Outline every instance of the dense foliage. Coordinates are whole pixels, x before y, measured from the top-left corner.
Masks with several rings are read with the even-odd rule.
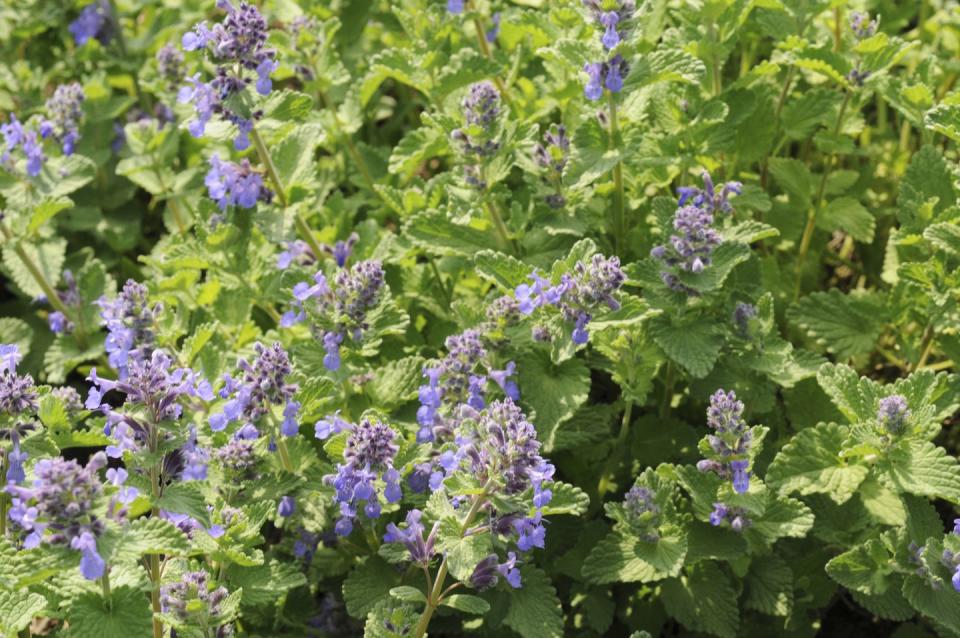
[[[19,0],[0,7],[0,636],[140,637],[311,636],[657,636],[960,635],[960,444],[953,429],[960,406],[960,217],[956,165],[960,135],[960,13],[954,0],[289,0]]]

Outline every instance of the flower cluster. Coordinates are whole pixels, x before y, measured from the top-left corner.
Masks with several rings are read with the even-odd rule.
[[[260,201],[267,203],[272,202],[273,192],[265,186],[261,174],[253,170],[248,160],[244,159],[239,163],[228,161],[221,161],[218,154],[214,153],[209,160],[210,168],[205,177],[204,183],[208,190],[208,194],[217,204],[221,211],[225,211],[230,206],[236,205],[247,209],[252,208]]]
[[[604,87],[612,93],[618,93],[622,90],[624,81],[629,71],[629,67],[623,56],[618,53],[607,62],[593,62],[585,64],[583,70],[588,76],[588,81],[584,88],[584,93],[587,98],[592,101],[600,100],[603,95]]]
[[[17,375],[16,368],[22,357],[19,352],[18,346],[13,344],[0,344],[0,415],[7,415],[14,418],[25,412],[35,412],[38,406],[37,401],[37,395],[32,376],[28,374]]]
[[[536,145],[534,151],[534,156],[537,163],[544,171],[544,180],[552,186],[555,192],[546,197],[547,204],[553,208],[560,208],[564,206],[566,201],[562,193],[562,176],[569,157],[570,142],[564,126],[551,125],[550,129],[544,134],[544,142]]]
[[[159,49],[155,55],[155,59],[157,66],[157,73],[167,84],[168,89],[173,90],[178,86],[184,75],[184,66],[185,58],[183,52],[175,46],[168,43]]]
[[[42,135],[37,131],[26,127],[11,112],[9,121],[0,126],[0,134],[4,136],[5,146],[0,157],[0,162],[12,170],[13,163],[12,152],[20,147],[26,159],[26,171],[29,176],[34,177],[38,175],[42,169],[45,161],[45,157],[42,146]],[[49,134],[49,128],[42,128],[41,131]]]
[[[583,0],[583,3],[595,20],[604,30],[601,41],[606,50],[612,50],[621,42],[624,36],[624,27],[633,16],[636,10],[636,6],[634,0],[617,0],[613,2],[606,0]]]
[[[74,38],[76,45],[82,47],[91,39],[95,39],[105,45],[112,39],[115,28],[109,0],[96,0],[85,7],[74,21],[70,23],[68,29]]]
[[[732,319],[735,330],[738,335],[744,338],[749,338],[751,331],[751,321],[758,316],[758,310],[756,306],[748,303],[738,302],[733,312]]]
[[[221,612],[220,605],[227,597],[229,593],[226,588],[221,586],[211,590],[206,571],[197,571],[183,574],[178,581],[161,586],[160,591],[161,610],[165,613],[171,614],[183,621],[198,615],[203,617],[202,626],[214,626],[218,624],[216,618]]]
[[[425,540],[423,535],[424,529],[422,522],[422,512],[417,509],[411,509],[406,516],[406,528],[401,529],[394,523],[389,523],[386,528],[386,533],[383,540],[387,543],[401,543],[407,548],[411,562],[420,565],[427,566],[436,553],[435,544],[440,525],[439,521],[435,522]]]
[[[292,369],[288,355],[280,343],[276,342],[269,348],[258,342],[254,346],[256,358],[252,364],[244,359],[239,360],[237,366],[241,373],[239,380],[225,374],[225,384],[218,396],[227,400],[221,411],[211,414],[209,422],[212,431],[223,431],[230,422],[241,421],[244,425],[239,432],[240,438],[247,439],[259,436],[255,426],[264,416],[272,414],[275,407],[282,406],[283,419],[279,429],[281,434],[288,437],[297,435],[299,426],[297,419],[300,403],[292,399],[299,387],[287,381]]]
[[[516,367],[514,362],[508,362],[503,370],[492,369],[487,362],[488,354],[479,331],[471,329],[447,338],[445,344],[448,354],[434,366],[424,367],[423,374],[429,382],[419,387],[419,400],[421,405],[417,413],[417,420],[420,427],[416,439],[422,443],[450,438],[456,426],[459,405],[466,404],[477,410],[482,410],[486,404],[486,392],[488,380],[492,379],[507,397],[515,401],[519,401],[519,389],[511,377],[515,375]]]
[[[712,458],[699,461],[696,467],[703,472],[714,472],[725,478],[730,477],[736,493],[746,493],[749,489],[749,453],[753,436],[743,417],[744,404],[737,399],[735,392],[719,389],[710,397],[710,405],[707,411],[707,423],[715,432],[707,437],[707,450]]]
[[[483,159],[492,155],[500,148],[500,144],[496,139],[497,124],[500,113],[500,94],[492,83],[484,81],[473,84],[461,104],[465,126],[452,132],[452,139],[459,143],[465,159],[464,171],[467,182],[479,190],[484,190],[487,185],[482,176],[481,163]]]
[[[118,373],[120,380],[126,379],[130,362],[141,362],[147,360],[154,350],[156,322],[162,310],[162,304],[149,305],[147,287],[131,279],[126,282],[119,295],[113,301],[102,296],[97,302],[101,310],[100,316],[108,332],[105,344],[109,363]]]
[[[41,124],[41,136],[47,138],[46,129],[61,143],[64,155],[71,155],[80,136],[78,128],[82,114],[82,105],[85,98],[83,89],[78,82],[58,86],[53,95],[46,103],[47,112],[50,119]]]
[[[876,34],[879,26],[879,20],[876,18],[871,20],[868,14],[858,11],[854,11],[850,13],[849,22],[851,29],[858,40],[868,38]]]
[[[880,400],[877,415],[877,420],[881,427],[891,434],[898,434],[903,432],[911,415],[911,411],[908,406],[906,398],[901,395],[891,395]]]
[[[37,547],[41,542],[57,545],[67,545],[81,552],[80,571],[85,578],[93,580],[103,575],[106,565],[97,550],[96,539],[104,531],[104,523],[94,513],[95,501],[101,496],[103,489],[97,472],[106,466],[106,456],[101,452],[94,455],[84,468],[74,460],[65,460],[61,457],[39,460],[34,467],[34,480],[31,487],[8,485],[5,491],[13,497],[13,505],[8,518],[13,522],[25,548]]]
[[[721,502],[714,503],[714,509],[708,518],[712,526],[722,526],[725,522],[729,522],[730,527],[736,532],[740,532],[751,524],[751,521],[747,515],[747,511],[739,507],[730,507]]]
[[[519,311],[525,315],[530,315],[539,308],[551,306],[558,309],[566,321],[573,324],[572,339],[575,344],[582,345],[589,340],[588,324],[599,307],[604,306],[614,311],[621,306],[613,294],[622,286],[626,278],[621,268],[618,256],[608,258],[596,253],[588,264],[578,260],[571,273],[563,273],[557,285],[540,276],[536,270],[529,275],[532,284],[521,284],[515,288],[515,296],[519,304]],[[534,326],[534,337],[550,337],[543,334],[542,326]]]
[[[82,312],[82,303],[77,282],[71,270],[63,270],[62,277],[65,285],[63,289],[57,291],[57,295],[62,305],[72,309],[76,312]],[[60,311],[53,311],[48,314],[48,324],[52,332],[56,334],[70,333],[74,329],[74,325],[64,313]]]
[[[656,493],[648,487],[636,483],[627,493],[624,498],[623,507],[631,527],[640,533],[641,538],[649,542],[655,542],[660,539],[659,530],[661,512],[660,508],[656,503]]]
[[[346,337],[358,342],[367,328],[367,313],[380,303],[385,277],[381,262],[376,260],[364,260],[348,268],[339,268],[333,278],[331,286],[326,275],[320,270],[314,276],[314,283],[300,282],[292,290],[294,298],[292,309],[283,315],[280,325],[288,327],[305,320],[308,312],[315,321],[312,328],[327,351],[323,361],[326,368],[332,371],[338,370],[341,364],[340,347]]]
[[[379,482],[383,484],[382,495],[386,503],[397,503],[402,496],[399,471],[392,465],[398,450],[395,433],[388,425],[376,420],[365,419],[354,426],[335,418],[336,424],[349,432],[343,454],[344,462],[336,465],[336,474],[324,476],[324,482],[333,486],[336,492],[335,501],[339,506],[340,516],[334,528],[338,536],[350,535],[361,504],[366,517],[373,519],[380,516],[381,511]],[[318,437],[332,432],[328,429],[322,429],[318,423],[317,429]]]
[[[673,270],[697,274],[703,272],[711,263],[713,250],[723,242],[720,234],[713,226],[716,212],[730,213],[733,209],[728,197],[742,192],[742,185],[738,182],[727,182],[717,191],[709,174],[705,172],[703,176],[704,188],[684,187],[678,189],[679,201],[673,224],[676,233],[671,235],[669,243],[654,247],[651,251],[651,256],[659,260],[671,270],[662,270],[660,275],[665,285],[673,290],[696,296],[696,291],[683,283]]]
[[[114,442],[106,448],[107,455],[114,458],[121,458],[124,451],[136,452],[152,439],[157,424],[166,420],[178,420],[182,414],[181,397],[194,397],[207,401],[214,400],[214,395],[209,383],[190,368],[171,369],[172,361],[168,355],[161,350],[154,350],[149,359],[131,361],[127,374],[123,379],[115,381],[99,378],[94,367],[87,379],[92,383],[85,405],[89,410],[99,410],[106,415],[105,434],[113,437]],[[104,401],[104,396],[115,389],[126,396],[126,405],[145,407],[148,418],[144,419],[138,416],[117,411]],[[178,455],[178,464],[182,464],[182,455]],[[188,441],[188,447],[195,444]]]
[[[465,404],[461,409],[464,417],[458,430],[452,467],[446,474],[462,469],[486,487],[487,494],[500,494],[503,498],[518,497],[530,490],[532,494],[531,506],[526,512],[516,511],[497,512],[491,505],[491,525],[496,532],[503,535],[515,534],[518,549],[525,552],[535,547],[544,548],[546,530],[543,525],[541,508],[549,504],[553,494],[548,485],[553,481],[554,466],[541,456],[535,428],[525,417],[522,411],[510,398],[493,403],[481,412]]]
[[[249,134],[252,130],[254,122],[261,114],[255,111],[248,120],[226,106],[226,101],[232,96],[245,90],[253,79],[246,73],[253,72],[257,77],[255,85],[257,93],[266,97],[272,90],[271,74],[278,68],[275,50],[267,47],[267,20],[254,5],[242,1],[236,8],[227,0],[217,0],[217,7],[228,12],[224,21],[210,29],[204,21],[198,24],[181,38],[185,51],[209,50],[218,64],[214,79],[207,83],[201,82],[199,73],[189,78],[190,85],[180,90],[179,102],[193,102],[197,118],[187,127],[193,136],[201,138],[209,121],[215,113],[237,126],[239,132],[234,142],[236,150],[245,150],[249,145]]]

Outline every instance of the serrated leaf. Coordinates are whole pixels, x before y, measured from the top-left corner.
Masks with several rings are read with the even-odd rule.
[[[834,288],[824,292],[815,292],[795,302],[788,310],[787,315],[791,321],[801,327],[812,337],[841,359],[872,351],[883,328],[882,321],[884,315],[882,301],[878,294],[845,294]]]
[[[724,342],[721,330],[716,324],[697,320],[678,320],[675,324],[672,319],[659,317],[650,322],[650,333],[657,345],[661,347],[668,357],[679,364],[695,378],[706,377],[716,362]]]
[[[365,618],[374,607],[377,602],[389,596],[390,589],[400,584],[400,575],[387,563],[377,556],[372,556],[352,571],[343,582],[343,597],[349,614],[356,618]]]
[[[70,635],[74,638],[129,638],[133,636],[150,636],[152,631],[152,614],[148,597],[138,590],[127,586],[113,588],[109,602],[96,593],[84,593],[73,600],[70,610]]]
[[[549,579],[542,570],[529,566],[523,566],[521,570],[522,587],[514,591],[510,597],[510,606],[503,622],[524,638],[558,638],[563,635],[563,617],[561,605],[554,588]]]
[[[944,499],[954,503],[960,503],[960,466],[955,458],[947,454],[945,450],[928,441],[912,441],[902,442],[888,452],[881,465],[895,487],[905,493]]]
[[[531,273],[533,268],[511,256],[500,252],[489,250],[485,250],[477,253],[474,259],[477,274],[500,286],[508,293],[512,293],[517,285],[529,281],[528,277]]]
[[[15,635],[30,625],[34,617],[40,615],[45,609],[47,601],[41,594],[23,591],[8,591],[0,590],[0,628],[10,635]]]
[[[5,344],[12,344],[17,346],[21,356],[26,357],[29,353],[33,335],[33,330],[27,323],[20,319],[12,317],[0,317],[0,343]]]
[[[9,271],[18,288],[31,297],[37,297],[45,294],[43,287],[38,283],[37,276],[42,276],[50,285],[55,285],[60,279],[62,269],[65,258],[67,243],[65,239],[54,239],[38,244],[23,241],[16,243],[4,242],[3,251],[3,263]],[[37,271],[36,276],[21,258],[18,247],[24,254],[31,265],[36,267]]]
[[[911,574],[906,576],[903,586],[903,595],[912,606],[926,616],[932,619],[938,624],[948,628],[955,634],[960,633],[960,605],[957,605],[957,593],[949,586],[933,589],[925,578]]]
[[[579,359],[569,359],[559,364],[553,364],[547,355],[537,352],[524,359],[518,370],[522,404],[533,408],[532,423],[537,427],[538,437],[547,451],[552,449],[558,426],[573,415],[578,408],[586,401],[590,388],[590,376],[588,367]]]
[[[847,429],[831,422],[801,431],[782,448],[768,468],[765,481],[782,494],[797,492],[803,495],[818,493],[828,494],[836,503],[841,504],[851,498],[867,475],[869,470],[866,466],[848,464],[840,455],[845,440],[848,435]]]
[[[813,178],[808,167],[804,163],[792,158],[771,158],[770,163],[770,172],[780,187],[790,195],[792,201],[800,208],[808,208],[811,204],[811,194],[813,187]]]
[[[612,533],[602,540],[591,552],[583,566],[582,573],[584,578],[591,582],[599,584],[617,582],[655,582],[678,574],[683,565],[687,549],[686,536],[676,527],[655,542],[649,542],[633,537]]]
[[[933,244],[937,248],[954,257],[960,256],[960,226],[949,223],[940,223],[929,226],[924,232],[923,235],[925,239]]]
[[[789,616],[793,608],[794,592],[793,573],[787,563],[781,558],[774,556],[756,558],[751,562],[750,569],[745,579],[746,589],[744,600],[744,606],[768,615],[781,616]]]
[[[422,357],[416,356],[391,361],[379,368],[371,381],[364,386],[364,390],[374,403],[381,408],[388,409],[402,404],[416,398],[419,386],[425,381],[423,377],[423,369],[425,361]]]
[[[673,49],[658,48],[650,53],[642,56],[630,71],[624,82],[624,92],[629,93],[641,88],[660,82],[685,82],[694,84],[699,83],[706,72],[706,68],[701,60],[684,51]]]
[[[453,594],[444,599],[442,605],[450,607],[469,614],[482,615],[487,613],[490,609],[489,603],[478,596],[462,594]]]
[[[541,508],[542,516],[564,515],[579,516],[584,514],[589,506],[590,499],[586,492],[577,486],[562,482],[554,482],[548,486],[552,493],[552,497],[549,504]]]
[[[668,613],[689,629],[696,631],[701,631],[723,638],[736,638],[739,627],[739,612],[737,602],[737,593],[726,574],[714,563],[698,563],[682,578],[669,580],[662,585],[662,600]]]
[[[840,229],[845,231],[856,240],[865,243],[869,243],[873,241],[876,222],[874,216],[858,201],[851,197],[840,197],[829,202],[818,216],[816,221],[818,227],[829,232]]]
[[[163,493],[154,505],[161,509],[176,513],[186,514],[195,519],[205,527],[210,527],[209,511],[202,490],[197,482],[188,482],[184,483],[174,483],[165,487]]]
[[[857,591],[867,595],[878,595],[884,593],[888,585],[887,576],[890,572],[890,555],[879,539],[870,539],[864,543],[856,546],[830,560],[826,566],[826,572],[836,581],[849,589]]]

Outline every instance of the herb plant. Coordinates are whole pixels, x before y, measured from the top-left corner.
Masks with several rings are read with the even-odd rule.
[[[960,207],[958,203],[960,13],[950,0],[297,0],[21,0],[0,8],[0,636],[224,638],[230,636],[505,637],[882,635],[900,638],[960,635],[960,376]]]

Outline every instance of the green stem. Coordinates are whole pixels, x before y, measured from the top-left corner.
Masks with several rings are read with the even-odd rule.
[[[119,16],[113,2],[108,3],[111,19],[115,26],[115,41],[120,52],[121,58],[125,63],[131,59],[127,49],[126,42]],[[131,77],[135,93],[140,106],[146,111],[150,112],[152,108],[140,86],[138,76],[136,71],[131,70],[129,73]]]
[[[626,233],[624,206],[624,186],[622,168],[622,162],[618,161],[613,168],[614,187],[613,200],[613,226],[615,253],[620,254],[623,240]],[[619,136],[619,124],[617,108],[613,92],[608,92],[608,98],[610,122],[610,133],[609,142],[610,150],[614,150],[618,142]]]
[[[437,281],[438,285],[442,292],[447,307],[449,307],[452,302],[452,296],[446,285],[445,285],[440,272],[433,257],[428,255],[427,259],[433,274]]]
[[[258,155],[267,172],[270,179],[273,184],[277,197],[282,208],[287,208],[288,201],[277,171],[269,152],[257,128],[253,126],[251,134]],[[322,257],[323,251],[301,214],[297,211],[294,216],[297,229],[309,246],[318,260]]]
[[[832,152],[827,159],[819,184],[814,204],[810,211],[800,244],[797,260],[796,273],[796,284],[794,298],[799,298],[803,266],[816,225],[816,220],[824,199],[826,183],[830,174],[836,154]],[[846,91],[833,130],[834,136],[838,135],[842,125],[843,118],[852,96],[851,91]]]
[[[780,117],[791,87],[796,68],[792,66],[787,71],[778,99],[774,115],[775,132],[774,137],[776,137],[780,130]],[[771,153],[767,154],[763,161],[760,180],[761,184],[761,188],[765,189],[767,185],[769,168],[769,161],[771,156],[775,156],[779,150],[784,140],[781,140]]]
[[[83,324],[82,320],[63,304],[57,292],[37,265],[25,250],[20,242],[13,243],[14,251],[43,292],[51,306],[75,322],[78,329],[74,332],[74,336],[80,349],[85,349],[87,344],[86,336],[82,329]],[[14,236],[12,232],[4,223],[0,222],[0,232],[8,243],[14,241]]]
[[[102,593],[104,600],[108,601],[108,608],[111,600],[111,589],[109,577],[109,571],[105,571],[103,576],[99,579],[101,583]]]
[[[287,446],[282,433],[280,433],[277,438],[277,447],[284,469],[288,472],[293,473],[294,471]]]
[[[515,246],[510,238],[509,233],[497,206],[489,199],[484,200],[484,207],[492,221],[496,232],[502,245],[507,252],[516,253]]]
[[[428,593],[426,606],[414,633],[414,638],[423,638],[426,634],[428,626],[433,614],[443,599],[443,584],[448,572],[448,563],[445,555],[442,561],[432,588]],[[460,536],[464,535],[486,501],[487,491],[490,486],[491,481],[487,481],[481,493],[474,496],[471,506],[461,527]]]
[[[160,566],[160,557],[156,553],[149,556],[150,569],[151,591],[151,602],[152,610],[154,615],[152,619],[153,638],[163,638],[163,625],[158,616],[162,611],[160,601],[160,581],[161,577]]]
[[[664,385],[664,393],[660,408],[660,418],[667,418],[670,413],[673,393],[674,379],[674,367],[672,362],[668,361],[666,367]]]
[[[474,24],[479,48],[484,56],[492,61],[493,58],[492,53],[486,39],[486,35],[479,18],[474,18]],[[512,108],[512,100],[505,84],[499,76],[495,76],[494,81],[504,101],[508,106]]]
[[[622,418],[620,430],[617,439],[617,447],[622,448],[627,438],[631,422],[633,403],[632,401],[627,401]]]
[[[924,367],[929,356],[932,350],[934,337],[935,337],[935,330],[932,323],[927,325],[923,333],[919,351],[921,353],[916,365],[911,368],[914,370]],[[911,372],[909,366],[907,372]]]

